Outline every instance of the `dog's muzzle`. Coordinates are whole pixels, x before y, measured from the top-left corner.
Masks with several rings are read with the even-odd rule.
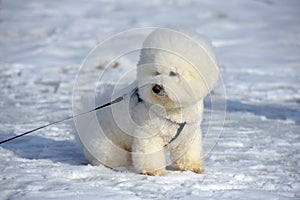
[[[164,91],[163,86],[157,84],[153,86],[152,89],[153,93],[159,96],[163,96],[164,95]]]

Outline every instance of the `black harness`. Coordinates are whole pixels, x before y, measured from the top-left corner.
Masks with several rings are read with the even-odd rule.
[[[179,128],[178,128],[176,133],[174,137],[171,138],[171,139],[164,147],[169,145],[171,143],[178,138],[186,124],[186,122],[184,122],[179,124],[177,123],[179,126]]]
[[[168,121],[172,121],[170,122],[177,124],[179,126],[177,130],[175,135],[170,139],[168,143],[164,145],[164,147],[168,146],[171,143],[178,138],[186,124],[186,122],[181,123],[177,123],[170,120]],[[131,98],[137,98],[137,99],[139,103],[144,101],[140,98],[140,96],[138,92],[138,88],[136,88],[133,93],[132,92]]]

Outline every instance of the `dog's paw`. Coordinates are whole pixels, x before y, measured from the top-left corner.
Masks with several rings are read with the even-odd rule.
[[[202,173],[204,172],[204,168],[203,163],[202,161],[193,161],[195,162],[181,163],[176,163],[177,168],[181,171],[190,171],[201,174]]]
[[[165,171],[163,169],[160,169],[156,170],[145,170],[140,173],[142,174],[152,176],[160,175]]]
[[[199,168],[196,167],[194,168],[193,168],[190,170],[196,173],[201,174],[204,172],[204,168],[202,167],[197,167]]]

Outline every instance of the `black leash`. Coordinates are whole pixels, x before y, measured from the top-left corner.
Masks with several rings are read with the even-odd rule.
[[[50,123],[39,127],[26,132],[15,136],[4,140],[2,141],[0,141],[0,144],[4,144],[5,143],[16,139],[31,133],[47,127],[52,125],[66,121],[77,117],[83,115],[87,114],[111,105],[118,103],[124,99],[124,98],[125,97],[121,96],[112,101],[105,104],[97,107],[93,109],[76,115],[70,116],[66,118],[53,122]],[[178,138],[186,124],[186,122],[182,122],[184,123],[178,123],[179,127],[174,137],[170,138],[172,139],[163,147],[169,146],[168,145]],[[138,103],[142,101],[137,91],[138,91],[137,88],[131,96],[133,96],[132,97],[136,95],[138,99]]]
[[[66,118],[53,122],[50,123],[39,127],[26,132],[7,139],[2,141],[0,141],[0,144],[2,144],[18,138],[31,133],[44,128],[52,125],[55,124],[63,122],[77,117],[95,111],[103,108],[114,104],[119,102],[123,100],[125,98],[122,96],[110,102],[103,105],[97,107],[91,110],[87,111],[83,113],[80,113],[76,115],[72,116],[70,116]]]

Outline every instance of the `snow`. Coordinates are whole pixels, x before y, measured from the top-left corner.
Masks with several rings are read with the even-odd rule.
[[[29,0],[25,2],[4,0],[0,4],[0,140],[62,118],[72,114],[72,90],[77,72],[83,60],[90,50],[106,38],[121,31],[139,27],[154,26],[175,26],[194,30],[207,36],[215,46],[226,91],[227,112],[223,132],[214,148],[206,151],[206,164],[204,174],[195,174],[191,172],[176,172],[170,167],[164,176],[154,177],[139,175],[124,169],[113,170],[100,166],[92,166],[87,163],[80,149],[74,142],[75,125],[72,121],[55,125],[35,133],[0,146],[0,199],[169,199],[300,199],[300,193],[300,86],[300,46],[299,1],[293,0],[280,1],[274,0],[229,0],[224,2],[207,0],[198,1],[170,0],[141,1],[131,0],[121,2],[102,0],[65,1]],[[206,109],[203,129],[221,130],[218,122],[209,123],[210,105],[208,101]],[[133,61],[120,61],[119,66],[111,70],[113,76],[121,75]],[[98,65],[93,71],[87,72],[89,76],[95,76],[102,71]]]

